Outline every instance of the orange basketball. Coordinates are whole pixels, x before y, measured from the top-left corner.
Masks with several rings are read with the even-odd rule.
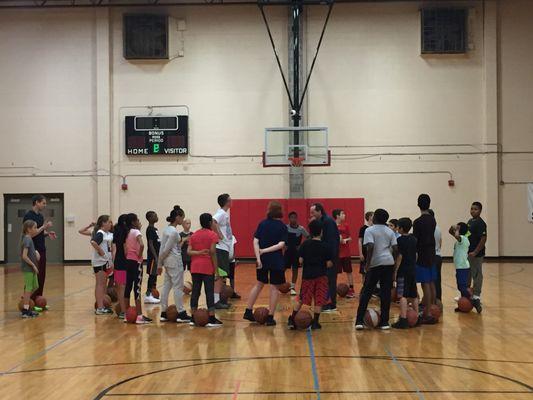
[[[192,291],[192,283],[190,282],[185,282],[184,285],[183,290],[184,294],[189,295]]]
[[[220,292],[220,296],[221,300],[226,301],[231,298],[231,297],[234,293],[234,291],[231,286],[225,285],[223,285],[221,290]]]
[[[18,308],[21,313],[24,308],[24,304],[23,299],[21,299],[18,304]],[[29,309],[32,310],[35,306],[35,304],[33,300],[31,298],[29,301]]]
[[[45,308],[47,304],[47,301],[45,297],[41,296],[37,296],[35,300],[35,304],[36,306],[41,308]]]
[[[135,323],[137,318],[137,311],[135,307],[129,307],[126,311],[125,315],[128,323]]]
[[[463,297],[461,297],[458,301],[458,307],[461,312],[465,312],[466,313],[470,312],[473,308],[473,305],[469,298]]]
[[[345,283],[339,283],[337,286],[337,293],[340,297],[344,297],[348,294],[349,290],[349,286]]]
[[[431,316],[436,320],[438,321],[441,315],[441,310],[439,306],[435,304],[432,304],[429,311]]]
[[[419,317],[417,311],[416,312],[413,308],[409,308],[407,311],[407,315],[406,315],[409,327],[413,327],[416,326]]]
[[[255,309],[253,314],[254,316],[255,321],[260,324],[264,324],[265,323],[267,319],[269,314],[269,310],[267,308],[263,307],[259,307]]]
[[[116,302],[118,299],[117,291],[116,291],[115,287],[112,286],[107,288],[107,294],[110,298],[112,302]]]
[[[284,294],[288,293],[290,290],[291,284],[287,282],[284,283],[277,286],[277,287],[280,292]]]
[[[208,324],[209,320],[209,314],[208,310],[204,309],[198,309],[193,313],[194,321],[195,325],[202,327],[206,326]]]
[[[381,318],[380,311],[370,308],[365,312],[364,321],[365,325],[370,328],[374,328],[378,326],[380,322]]]
[[[297,329],[301,329],[304,330],[310,327],[313,320],[312,316],[309,312],[304,310],[300,310],[295,316],[294,319],[294,323]]]
[[[178,313],[177,307],[174,305],[169,305],[166,311],[168,321],[172,322],[176,322],[177,321]]]

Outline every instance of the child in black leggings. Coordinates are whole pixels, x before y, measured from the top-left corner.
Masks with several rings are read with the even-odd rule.
[[[188,253],[191,259],[192,290],[190,303],[193,318],[190,324],[195,326],[194,317],[194,313],[198,308],[198,303],[203,283],[205,291],[207,306],[209,313],[209,321],[207,327],[222,326],[222,322],[215,317],[214,284],[218,269],[216,251],[216,245],[219,240],[218,235],[211,229],[213,221],[211,214],[205,213],[200,216],[200,222],[202,229],[198,230],[191,236],[188,247]]]
[[[127,304],[129,302],[130,294],[133,289],[137,315],[136,324],[146,324],[152,322],[151,319],[142,315],[141,296],[142,272],[142,268],[144,244],[140,230],[142,225],[136,214],[128,214],[126,218],[126,227],[128,231],[125,243],[126,265],[126,270],[127,274],[126,279],[125,293],[124,296]]]

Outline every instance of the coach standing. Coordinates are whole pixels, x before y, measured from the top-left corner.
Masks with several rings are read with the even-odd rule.
[[[339,254],[340,236],[336,222],[330,217],[326,213],[323,205],[319,203],[314,203],[309,210],[312,218],[321,222],[323,230],[322,233],[322,240],[329,248],[335,265]],[[331,302],[323,307],[322,312],[329,312],[336,311],[337,281],[337,268],[327,268],[328,286],[328,293]]]
[[[44,217],[42,213],[45,209],[47,204],[46,198],[42,195],[36,195],[32,197],[32,209],[27,212],[23,218],[23,222],[30,220],[36,222],[38,229],[32,239],[34,243],[35,249],[39,252],[40,256],[38,267],[38,281],[39,287],[32,295],[33,301],[38,296],[42,296],[43,294],[46,275],[46,251],[45,238],[48,237],[55,240],[56,236],[55,232],[47,230],[52,226],[52,221],[44,221]]]

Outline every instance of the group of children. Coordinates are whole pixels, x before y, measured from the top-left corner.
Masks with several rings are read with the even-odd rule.
[[[345,272],[349,286],[348,298],[355,297],[350,249],[351,236],[344,210],[334,209],[330,218],[320,203],[312,204],[309,232],[298,223],[296,212],[289,213],[289,224],[283,224],[281,203],[270,202],[266,220],[259,224],[254,240],[257,265],[257,283],[250,293],[244,319],[254,322],[253,306],[263,286],[270,283],[270,312],[266,325],[275,325],[274,314],[277,304],[280,285],[285,284],[285,269],[292,269],[290,293],[297,296],[288,324],[291,329],[295,327],[294,317],[304,304],[314,307],[313,329],[320,329],[319,317],[321,312],[336,311],[336,276]],[[431,209],[429,195],[422,194],[417,201],[422,215],[413,222],[410,218],[390,219],[387,211],[380,209],[365,214],[365,225],[359,230],[360,269],[363,279],[355,325],[357,329],[363,329],[364,316],[371,297],[378,294],[381,304],[381,329],[389,329],[389,313],[394,282],[400,306],[400,318],[391,326],[401,329],[408,328],[407,315],[409,306],[421,313],[417,325],[436,323],[430,312],[431,306],[440,300],[440,250],[442,238]],[[202,286],[205,292],[209,318],[208,326],[219,326],[223,323],[215,317],[215,310],[229,308],[229,304],[219,294],[228,277],[234,289],[235,265],[234,248],[236,241],[229,222],[230,195],[224,194],[218,197],[220,208],[214,216],[204,212],[199,219],[201,229],[192,233],[190,220],[185,219],[185,211],[175,205],[165,220],[169,223],[160,236],[157,228],[158,216],[153,210],[146,213],[147,267],[148,281],[144,304],[161,304],[160,322],[167,321],[168,299],[172,290],[178,314],[177,322],[194,324],[194,318],[187,313],[183,300],[185,271],[189,269],[192,279],[190,307],[192,315],[197,309]],[[132,213],[121,215],[114,226],[109,215],[101,215],[96,222],[80,230],[81,234],[89,236],[92,249],[91,263],[95,277],[96,316],[113,313],[104,300],[109,279],[115,285],[121,312],[119,317],[125,320],[124,310],[129,309],[132,291],[137,316],[135,324],[146,324],[153,321],[142,313],[141,289],[143,256],[145,245],[138,216]],[[480,217],[481,203],[472,204],[470,225],[461,222],[451,227],[448,232],[455,238],[454,255],[457,287],[462,297],[468,298],[479,313],[482,309],[480,298],[482,274],[470,272],[471,258],[483,255],[486,238],[486,226]],[[26,221],[23,226],[22,252],[22,268],[25,283],[23,317],[36,316],[29,306],[29,299],[37,284],[36,278],[39,255],[31,241],[38,227],[34,221]],[[154,296],[158,277],[161,273],[165,277],[161,297]],[[296,290],[298,268],[302,268],[302,282],[299,294]],[[423,297],[421,306],[416,283],[422,284]],[[468,236],[477,234],[473,249]],[[468,290],[472,279],[475,289],[473,294]],[[241,298],[235,292],[233,298]]]

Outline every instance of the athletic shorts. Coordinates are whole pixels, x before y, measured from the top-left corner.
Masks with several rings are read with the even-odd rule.
[[[101,271],[105,273],[107,269],[108,265],[107,262],[106,264],[99,266],[93,266],[93,272],[96,274]]]
[[[223,277],[227,277],[229,273],[229,252],[224,250],[218,249],[217,247],[216,251],[218,268],[218,272],[219,276]]]
[[[153,276],[157,276],[157,264],[154,259],[151,258],[147,260],[146,273],[147,274]]]
[[[436,267],[434,266],[428,267],[424,266],[416,265],[416,281],[419,283],[430,283],[435,281],[437,276]]]
[[[303,279],[302,282],[300,294],[300,301],[304,304],[310,306],[312,305],[312,301],[314,298],[314,306],[325,306],[328,302],[328,280],[327,276],[323,276],[313,279]]]
[[[284,255],[284,264],[286,269],[293,268],[298,268],[300,267],[298,253],[297,251],[286,251]]]
[[[115,270],[114,273],[114,280],[116,284],[120,285],[124,285],[126,284],[127,274],[125,270]]]
[[[271,270],[263,266],[261,269],[256,269],[256,273],[257,281],[267,284],[269,283],[273,285],[278,285],[282,284],[286,282],[285,277],[285,270]]]
[[[338,258],[336,262],[337,272],[339,274],[343,272],[350,273],[352,273],[352,269],[351,258],[349,257],[344,257],[342,258]]]
[[[396,288],[398,297],[403,297],[412,299],[417,298],[418,295],[416,279],[414,275],[409,274],[405,276],[397,276],[397,284]]]
[[[23,272],[24,282],[24,291],[26,292],[30,292],[32,293],[39,288],[38,279],[37,274],[34,272]]]

